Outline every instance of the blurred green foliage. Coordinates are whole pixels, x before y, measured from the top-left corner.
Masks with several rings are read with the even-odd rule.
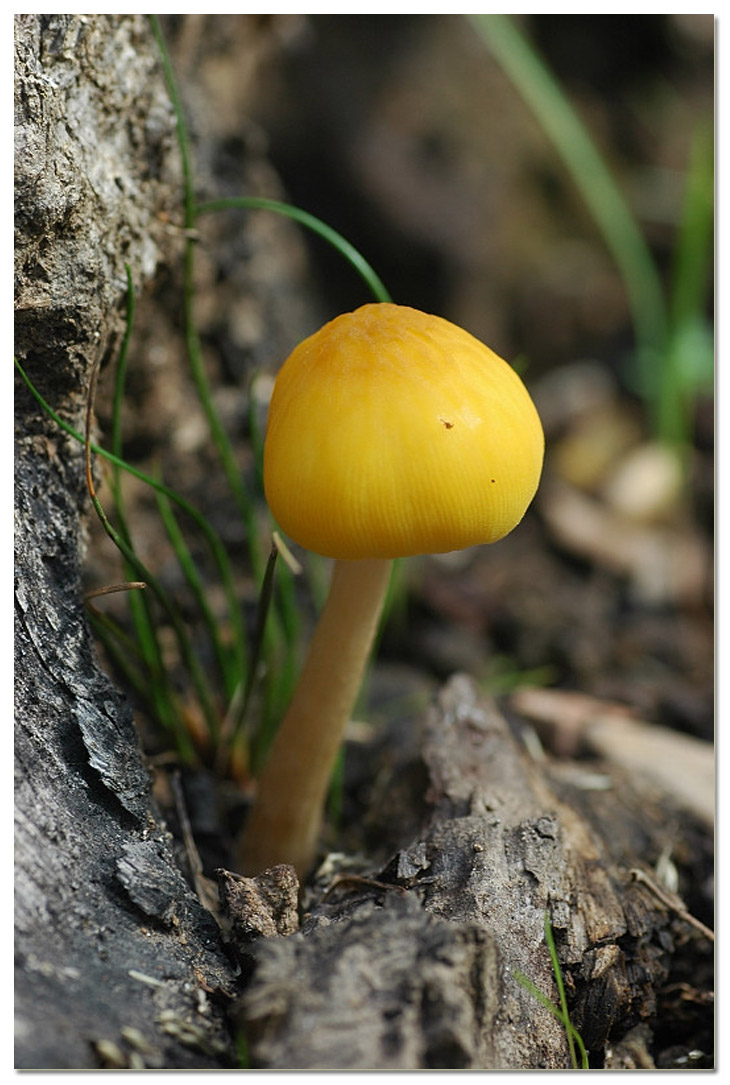
[[[604,160],[595,141],[547,65],[514,19],[506,15],[476,15],[467,17],[533,113],[556,150],[590,212],[621,275],[631,311],[636,345],[626,379],[643,400],[649,425],[654,437],[683,449],[692,442],[695,407],[698,396],[711,393],[714,380],[714,333],[711,315],[714,238],[714,149],[711,119],[697,123],[686,169],[684,211],[678,230],[668,283],[663,277],[627,201]]]

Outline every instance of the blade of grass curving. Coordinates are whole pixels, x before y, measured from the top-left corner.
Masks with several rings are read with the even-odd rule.
[[[148,18],[157,44],[166,84],[176,119],[176,125],[183,175],[185,205],[184,212],[186,229],[193,229],[195,222],[195,197],[194,193],[192,159],[183,109],[174,72],[159,19],[156,14],[149,14]]]
[[[133,626],[152,680],[161,686],[160,700],[168,703],[168,708],[163,714],[163,718],[171,720],[174,710],[164,668],[155,625],[151,615],[147,595],[131,595],[130,600],[130,612]],[[135,302],[134,287],[130,265],[125,265],[127,284],[127,305],[125,331],[116,366],[112,410],[112,431],[111,438],[112,452],[121,459],[123,450],[122,419],[128,352],[134,322]],[[116,462],[112,467],[110,485],[118,529],[128,546],[132,545],[124,504],[120,465]],[[88,426],[85,445],[87,457],[91,453]],[[125,561],[125,572],[127,576],[131,575],[131,568]],[[169,693],[163,692],[166,686]]]
[[[376,301],[388,302],[392,300],[381,279],[355,246],[334,229],[312,214],[288,203],[269,198],[241,196],[217,199],[203,202],[198,207],[198,215],[232,209],[247,210],[266,210],[289,217],[321,237],[336,249],[352,266],[361,276],[371,291]]]
[[[260,665],[266,655],[266,630],[277,583],[281,586],[283,578],[274,576],[282,561],[289,575],[283,582],[293,585],[293,578],[303,570],[278,533],[274,530],[268,561],[258,599],[255,628],[252,637],[252,664],[246,684],[240,691],[240,695],[232,705],[224,725],[228,740],[225,744],[224,757],[245,739],[248,751],[248,766],[255,774],[262,766],[280,722],[283,711],[291,698],[297,675],[297,660],[293,651],[287,649],[282,660],[277,660],[276,681],[268,684],[258,715],[255,731],[249,727],[249,711],[256,682],[259,677]]]
[[[179,713],[176,696],[171,684],[169,674],[165,664],[158,636],[158,629],[146,594],[134,593],[129,600],[130,612],[134,638],[139,646],[148,679],[148,689],[144,700],[153,706],[154,718],[159,719],[163,726],[173,733],[177,742],[179,738]],[[125,558],[125,566],[129,569],[133,568]]]
[[[238,466],[231,443],[215,407],[206,370],[194,312],[195,231],[199,210],[195,196],[192,161],[184,111],[171,61],[158,18],[153,14],[150,18],[160,54],[165,78],[176,118],[178,141],[183,166],[184,218],[187,235],[184,252],[183,293],[183,318],[186,347],[191,374],[220,462],[244,529],[252,572],[256,581],[260,583],[265,575],[265,561],[255,509]],[[270,613],[265,634],[266,654],[273,654],[283,639],[290,655],[294,650],[294,644],[286,639],[286,633],[282,631],[278,608],[273,607]],[[242,641],[237,652],[242,655],[246,641]],[[240,624],[236,630],[237,635],[243,636],[243,630]]]
[[[116,643],[127,661],[130,668],[134,668],[138,674],[147,666],[147,660],[138,639],[126,632],[119,623],[108,614],[97,607],[91,600],[96,597],[94,593],[88,593],[85,598],[90,619],[102,627],[106,635]],[[147,583],[138,585],[147,589]],[[139,684],[135,681],[135,688],[140,689]]]
[[[158,17],[151,14],[149,17],[160,55],[165,79],[175,115],[178,143],[182,161],[184,200],[184,223],[187,234],[184,253],[183,317],[186,346],[191,373],[210,432],[246,532],[254,575],[259,579],[263,575],[264,564],[253,506],[243,481],[242,473],[238,468],[230,441],[214,405],[194,315],[194,275],[195,247],[194,232],[199,211],[195,196],[192,160],[184,111],[171,61]]]
[[[188,239],[185,252],[184,305],[185,333],[188,357],[197,393],[206,416],[213,441],[244,527],[252,573],[257,582],[262,583],[266,575],[260,531],[255,511],[236,461],[232,446],[216,410],[205,369],[199,337],[194,317],[194,243]],[[264,635],[265,654],[272,656],[278,652],[278,647],[283,641],[290,656],[295,651],[295,642],[289,633],[293,625],[293,618],[282,619],[278,606],[268,608],[268,619]],[[293,606],[293,594],[284,592],[280,597],[285,605]],[[253,673],[249,662],[249,674]],[[280,580],[287,579],[284,573]]]
[[[182,659],[189,671],[210,730],[214,733],[217,724],[213,701],[201,668],[193,652],[183,623],[172,601],[160,583],[147,569],[130,546],[109,521],[95,492],[91,497],[93,506],[106,533],[122,554],[127,563],[155,595],[171,623]],[[184,757],[193,759],[195,751],[189,735],[175,713],[174,728],[179,750]],[[151,661],[156,654],[151,645],[156,643],[153,624],[149,644],[144,645],[142,650],[144,657]],[[162,683],[167,672],[158,653],[159,665],[154,664],[153,679]],[[136,633],[146,636],[143,619],[136,629]]]
[[[252,571],[255,578],[260,581],[264,574],[264,563],[255,511],[236,461],[231,443],[215,408],[205,367],[201,345],[194,314],[194,272],[195,250],[194,233],[198,212],[194,188],[193,167],[184,111],[170,57],[157,15],[149,15],[152,31],[157,43],[167,87],[175,114],[178,143],[182,161],[184,200],[184,222],[187,233],[184,254],[183,309],[184,332],[190,370],[211,436],[245,531]],[[237,658],[241,661],[247,657],[247,642],[241,614],[232,624]],[[275,614],[266,639],[277,639],[277,616]]]
[[[182,659],[194,685],[210,734],[217,733],[218,721],[213,698],[207,679],[192,648],[185,625],[175,605],[157,578],[149,572],[132,547],[128,532],[126,537],[114,528],[107,516],[95,491],[91,467],[91,453],[90,430],[98,367],[94,366],[91,376],[86,413],[86,433],[84,442],[86,482],[91,501],[104,530],[120,551],[132,571],[145,581],[158,599],[171,623]],[[176,735],[181,752],[194,753],[188,732],[182,725],[176,729]],[[157,643],[156,628],[153,624],[153,640]]]
[[[112,416],[111,449],[114,454],[121,459],[123,455],[123,439],[122,430],[123,402],[126,379],[128,354],[133,328],[136,302],[133,279],[130,265],[126,264],[125,269],[127,284],[126,318],[124,335],[116,363]],[[117,463],[113,471],[113,484],[115,489],[119,489],[121,468]]]
[[[624,198],[585,127],[555,79],[512,19],[508,15],[472,14],[468,18],[537,118],[543,130],[553,143],[590,211],[619,269],[626,290],[634,325],[641,392],[659,436],[661,423],[658,413],[666,347],[667,313],[660,277],[648,247]]]
[[[702,127],[694,133],[686,182],[684,207],[673,258],[672,289],[670,299],[670,315],[672,326],[676,328],[687,322],[705,317],[712,265],[711,257],[714,240],[714,145],[713,132],[708,128]]]
[[[256,578],[260,579],[263,574],[264,564],[254,506],[244,482],[243,474],[237,463],[231,443],[215,407],[208,378],[206,373],[201,344],[194,316],[194,242],[188,238],[185,249],[183,299],[185,336],[187,353],[194,384],[217,452],[230,489],[246,532],[252,569]]]
[[[163,661],[156,628],[151,614],[148,595],[144,592],[133,592],[129,597],[130,616],[144,671],[147,676],[146,688],[140,687],[141,677],[136,685],[138,693],[152,709],[154,718],[165,728],[175,733],[177,714],[175,699]],[[112,423],[114,452],[120,456],[122,446],[121,413],[126,367],[126,359],[133,325],[134,305],[134,292],[130,268],[127,264],[127,308],[125,332],[115,379]],[[91,474],[90,461],[91,452],[90,425],[98,369],[93,369],[87,403],[84,448],[88,492],[98,516],[108,533],[108,522],[96,497]],[[128,547],[132,547],[130,532],[127,525],[120,479],[120,467],[115,465],[112,473],[111,490],[120,536]],[[115,658],[116,664],[125,671],[119,652],[115,653],[107,636],[107,649]],[[138,571],[124,558],[124,571],[127,578]]]

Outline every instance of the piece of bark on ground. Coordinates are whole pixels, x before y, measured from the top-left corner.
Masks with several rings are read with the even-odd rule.
[[[556,1004],[555,978],[543,931],[545,911],[550,915],[576,1027],[601,1066],[604,1051],[639,1025],[651,1030],[657,1011],[657,995],[668,975],[675,947],[687,939],[705,940],[705,935],[681,918],[681,900],[655,894],[649,865],[676,837],[663,809],[642,806],[619,779],[615,791],[600,790],[600,825],[583,816],[574,798],[583,785],[570,786],[559,772],[552,783],[549,764],[531,761],[492,701],[481,698],[471,681],[458,677],[445,687],[429,720],[423,754],[429,770],[433,811],[430,826],[420,839],[397,854],[374,881],[346,879],[313,904],[298,933],[288,937],[256,940],[239,948],[250,978],[238,1008],[238,1021],[248,1037],[253,1066],[273,1069],[561,1068],[569,1064],[563,1026],[514,978],[519,971]],[[639,867],[646,881],[631,874]]]

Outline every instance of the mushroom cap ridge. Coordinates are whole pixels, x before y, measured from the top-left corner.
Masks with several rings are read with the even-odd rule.
[[[520,378],[508,364],[468,332],[442,318],[392,303],[372,303],[334,319],[294,348],[277,376],[270,404],[264,452],[264,487],[269,508],[282,531],[301,547],[338,559],[392,558],[450,551],[499,540],[518,524],[537,490],[544,454],[544,436],[538,414]]]

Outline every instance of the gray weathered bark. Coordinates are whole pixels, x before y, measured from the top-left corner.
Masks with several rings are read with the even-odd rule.
[[[80,573],[85,499],[82,449],[56,429],[20,385],[16,394],[15,527],[16,819],[16,1066],[23,1068],[82,1068],[109,1065],[197,1067],[231,1065],[231,1041],[221,1009],[207,993],[233,982],[214,922],[188,888],[153,803],[129,708],[97,667],[85,618]],[[142,16],[22,16],[16,18],[16,355],[46,399],[78,429],[83,430],[83,405],[90,374],[118,339],[126,288],[125,262],[134,268],[138,287],[170,250],[160,213],[175,210],[178,179],[174,123],[149,29]]]
[[[514,977],[520,971],[555,1004],[559,999],[544,933],[544,916],[549,913],[571,1002],[572,1019],[590,1050],[599,1056],[610,1037],[614,1043],[655,1017],[657,992],[665,980],[675,946],[693,931],[679,916],[682,902],[666,893],[663,902],[650,888],[649,862],[667,846],[682,850],[682,832],[670,814],[671,799],[640,794],[619,774],[597,790],[579,767],[568,778],[548,762],[533,762],[492,701],[481,697],[471,681],[459,676],[447,684],[429,716],[422,750],[430,778],[431,819],[422,837],[398,853],[372,884],[347,879],[314,902],[297,935],[254,941],[242,954],[252,977],[238,1007],[238,1020],[249,1037],[254,1066],[283,1069],[554,1069],[569,1066],[566,1036],[562,1026]],[[646,882],[631,872],[638,867],[648,875]]]

